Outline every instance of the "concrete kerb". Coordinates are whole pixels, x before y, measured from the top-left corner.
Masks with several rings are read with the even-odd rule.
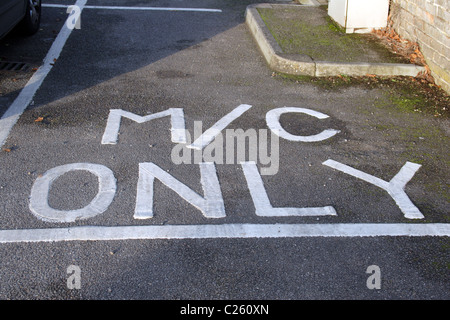
[[[388,63],[379,63],[355,62],[351,63],[324,61],[314,61],[313,58],[307,55],[295,54],[285,54],[279,45],[268,29],[257,10],[259,8],[295,7],[298,8],[318,5],[314,1],[310,1],[309,4],[257,4],[248,6],[246,10],[246,23],[254,37],[266,61],[272,70],[286,74],[314,76],[318,77],[325,76],[336,76],[340,75],[357,76],[363,76],[368,74],[382,76],[410,76],[415,77],[421,72],[425,71],[424,67],[412,64]]]

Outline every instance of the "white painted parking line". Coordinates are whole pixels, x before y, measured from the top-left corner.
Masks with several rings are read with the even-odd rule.
[[[45,58],[43,64],[33,75],[27,83],[13,103],[0,119],[0,147],[3,146],[11,130],[18,120],[21,115],[31,102],[35,94],[52,68],[55,61],[59,56],[65,44],[73,29],[67,28],[66,23],[65,23],[57,36]],[[75,4],[79,9],[80,14],[83,9],[87,1],[88,0],[77,0]],[[67,20],[67,21],[73,17],[69,16]]]
[[[223,11],[220,9],[198,8],[189,8],[167,7],[142,7],[120,6],[93,6],[87,5],[84,9],[91,9],[114,10],[124,10],[147,11],[174,11],[197,12],[203,12],[220,13]],[[43,7],[54,8],[68,8],[70,5],[54,4],[42,4]]]
[[[377,237],[381,236],[398,237],[450,236],[450,224],[428,223],[346,223],[288,224],[284,223],[268,224],[216,224],[206,223],[198,225],[178,225],[76,226],[63,228],[0,230],[0,243],[117,240],[158,239],[207,239],[230,238],[281,238],[304,237]],[[69,223],[94,217],[105,212],[112,203],[116,193],[116,182],[113,172],[102,164],[76,163],[55,167],[36,179],[31,190],[29,207],[32,214],[42,221],[57,223]],[[203,213],[203,218],[214,219],[226,218],[226,213],[220,183],[214,162],[199,162],[202,196],[154,163],[139,163],[139,178],[137,185],[134,219],[149,219],[153,217],[154,183],[156,179]],[[171,142],[181,144],[187,144],[187,148],[201,150],[208,146],[228,126],[253,106],[242,103],[205,131],[197,135],[194,122],[194,132],[195,140],[191,145],[185,129],[184,112],[182,108],[171,108],[157,113],[141,116],[119,109],[111,109],[101,144],[117,145],[121,121],[124,117],[139,124],[170,116],[171,126]],[[97,176],[99,185],[96,197],[84,208],[64,211],[51,208],[48,202],[50,188],[53,182],[68,172],[85,170]],[[407,219],[424,219],[423,215],[407,196],[404,189],[421,165],[407,162],[389,182],[330,159],[322,164],[377,186],[388,192]],[[306,216],[338,216],[333,206],[313,207],[273,207],[255,162],[242,162],[241,166],[255,209],[255,215],[269,217]],[[31,101],[61,52],[73,28],[69,28],[66,23],[62,28],[46,57],[43,65],[33,76],[0,121],[0,144],[4,144],[12,128]],[[318,134],[303,136],[289,134],[280,124],[280,116],[285,113],[302,113],[318,119],[325,119],[329,116],[310,109],[294,107],[283,107],[266,112],[266,123],[270,130],[278,136],[292,142],[308,143],[327,140],[341,131],[327,128]],[[87,0],[76,0],[77,18],[83,9],[183,11],[222,12],[215,9],[135,7],[86,6]],[[70,8],[66,5],[44,5],[44,7]],[[67,20],[74,18],[72,14]]]
[[[0,119],[0,147],[3,146],[10,132],[24,111],[31,102],[34,96],[53,66],[54,62],[59,56],[65,44],[73,29],[66,26],[70,24],[68,20],[74,18],[70,14],[63,26],[44,60],[43,64],[33,75],[12,104]],[[202,12],[208,12],[219,13],[223,11],[219,9],[195,8],[144,7],[103,6],[86,6],[87,0],[77,0],[74,5],[48,4],[42,4],[43,7],[54,8],[62,8],[77,7],[77,16],[78,18],[83,9],[127,10],[160,11],[179,11]]]
[[[111,227],[101,226],[84,226],[68,228],[33,229],[7,230],[0,230],[0,243],[39,242],[84,241],[134,240],[169,239],[210,239],[233,238],[287,238],[310,237],[376,237],[380,236],[399,237],[450,236],[450,224],[388,224],[376,223],[374,224],[232,224],[178,225],[161,226],[157,225],[137,226],[115,226]]]

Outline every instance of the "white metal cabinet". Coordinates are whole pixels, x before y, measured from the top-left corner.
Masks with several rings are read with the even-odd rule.
[[[389,8],[389,0],[330,0],[328,7],[328,15],[345,29],[347,33],[368,31],[375,29],[386,27]]]

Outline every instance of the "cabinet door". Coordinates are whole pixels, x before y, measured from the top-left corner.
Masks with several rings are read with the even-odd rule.
[[[387,24],[387,19],[389,7],[389,0],[348,0],[347,9],[347,15],[346,28],[384,28]]]
[[[346,23],[347,17],[346,19],[347,11],[347,4],[348,0],[330,0],[329,4],[328,5],[328,15],[340,25],[344,27],[346,27]]]

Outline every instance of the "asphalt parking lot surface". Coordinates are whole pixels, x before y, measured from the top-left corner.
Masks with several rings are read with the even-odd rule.
[[[29,63],[29,71],[1,73],[0,110],[4,140],[0,154],[0,299],[290,299],[448,299],[449,226],[448,176],[448,120],[392,109],[386,92],[357,86],[331,91],[273,76],[245,24],[245,7],[256,1],[205,0],[185,1],[127,1],[123,0],[44,1],[41,30],[29,39],[13,33],[0,41],[0,58]],[[247,156],[239,159],[237,142],[225,133],[248,132]],[[76,4],[80,10],[80,24],[69,28],[67,6]],[[50,52],[57,53],[46,70],[38,69]],[[30,78],[40,84],[33,92],[24,90],[33,87]]]

